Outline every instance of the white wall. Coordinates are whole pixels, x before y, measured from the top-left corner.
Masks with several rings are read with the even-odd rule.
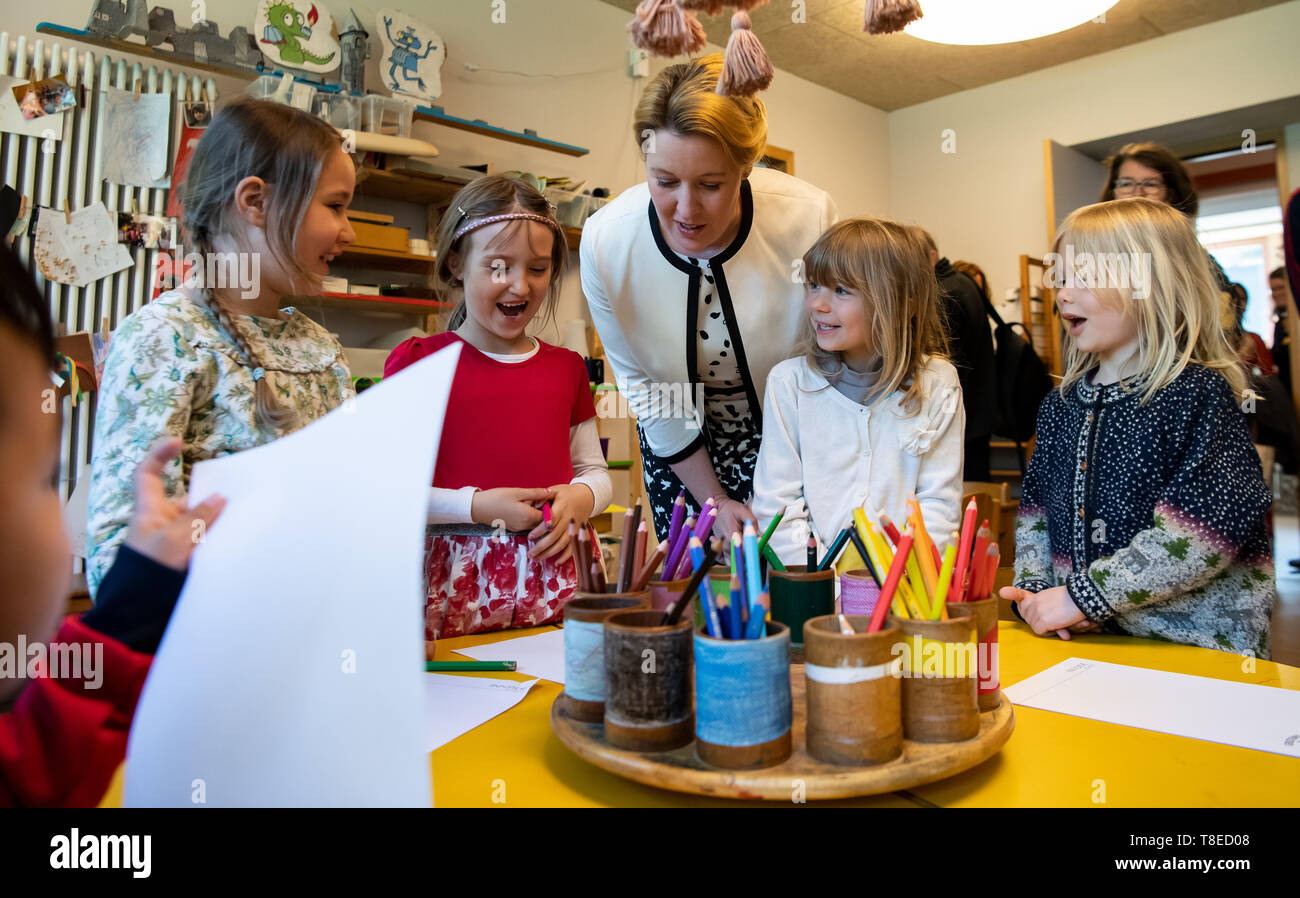
[[[1018,284],[1018,258],[1021,253],[1040,254],[1047,248],[1042,140],[1047,137],[1067,145],[1291,96],[1300,91],[1300,60],[1293,43],[1300,30],[1300,2],[1290,2],[899,110],[889,115],[891,150],[891,215],[929,228],[945,256],[978,262],[988,273],[995,296]],[[941,131],[954,129],[957,153],[941,153]]]
[[[535,129],[541,137],[589,148],[589,155],[573,157],[419,122],[415,134],[437,144],[447,163],[492,162],[498,170],[519,169],[546,176],[566,176],[617,192],[644,179],[644,169],[632,137],[632,110],[646,80],[634,81],[627,73],[629,13],[597,0],[506,0],[506,23],[491,22],[491,2],[432,3],[425,0],[352,0],[351,5],[371,31],[373,49],[366,83],[374,89],[380,86],[374,16],[386,4],[406,9],[439,29],[449,50],[442,72],[443,92],[439,102],[451,114],[514,130]],[[770,142],[795,153],[796,175],[831,192],[844,214],[885,214],[889,196],[888,117],[885,113],[781,71],[768,95]],[[89,18],[90,0],[50,0],[0,12],[0,30],[36,37],[35,25],[42,20],[81,29]],[[237,24],[251,25],[253,0],[208,0],[205,13],[226,33]],[[557,317],[560,322],[585,313],[575,271],[565,284]],[[177,21],[187,18],[188,0],[156,0],[176,11]],[[241,81],[221,78],[218,87],[227,93],[242,89]],[[345,15],[349,2],[328,3],[334,16]],[[652,74],[669,62],[655,59]],[[467,61],[480,68],[476,73],[464,70]]]

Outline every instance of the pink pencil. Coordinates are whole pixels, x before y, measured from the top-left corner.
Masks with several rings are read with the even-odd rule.
[[[969,564],[973,541],[975,537],[977,506],[973,497],[968,503],[964,513],[955,567],[951,584],[955,592],[952,601],[965,601],[965,579]]]

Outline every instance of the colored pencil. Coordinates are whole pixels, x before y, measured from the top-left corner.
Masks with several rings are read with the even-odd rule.
[[[834,565],[847,542],[849,535],[853,528],[850,524],[839,532],[819,564],[817,571],[823,571]]]
[[[873,612],[868,632],[873,633],[880,630],[906,566],[906,558],[910,552],[912,541],[911,533],[901,535],[898,550],[895,554],[877,605]]]
[[[768,592],[764,591],[759,594],[756,601],[751,605],[750,616],[745,634],[745,639],[757,639],[765,636],[765,626],[767,613],[770,609],[770,600]]]
[[[661,542],[640,569],[633,582],[629,591],[636,592],[645,589],[659,563],[664,557],[668,548],[666,543]]]
[[[856,631],[848,620],[844,614],[839,614],[838,619],[841,635],[856,635]]]
[[[712,504],[712,499],[708,499],[699,516],[690,535],[701,540],[702,544],[708,540],[713,522],[716,517],[716,510]],[[684,551],[678,561],[674,579],[681,579],[689,576],[692,567],[688,553]]]
[[[749,601],[752,605],[762,588],[759,570],[756,528],[752,522],[746,522],[743,526],[743,544],[747,592]]]
[[[914,495],[909,495],[907,500],[910,511],[908,517],[914,536],[914,552],[916,556],[927,596],[932,600],[937,591],[938,567],[934,562],[933,543],[925,526],[918,501]]]
[[[733,610],[733,614],[737,614],[740,626],[737,630],[743,634],[744,624],[748,621],[750,600],[747,590],[744,569],[742,539],[741,534],[733,532],[731,539],[731,544],[732,573],[738,582],[740,602]]]
[[[984,597],[977,594],[979,584],[976,579],[981,575],[991,533],[987,519],[984,519],[977,531],[972,550],[970,566],[970,587],[972,591],[967,596],[967,601],[975,601]]]
[[[961,602],[965,600],[966,586],[966,579],[975,532],[975,520],[977,512],[977,503],[973,497],[967,504],[963,518],[958,545],[957,558],[950,590],[953,596],[953,601]]]
[[[897,546],[901,539],[901,534],[896,526],[888,516],[882,514],[880,517],[880,525],[885,534],[889,539],[893,546]]]
[[[779,558],[774,549],[769,545],[762,547],[760,551],[764,559],[766,559],[773,570],[785,572],[786,568]]]
[[[648,522],[640,521],[636,528],[633,547],[633,559],[629,569],[629,581],[628,586],[629,590],[644,566],[646,550],[648,543]]]
[[[585,528],[577,530],[575,523],[569,523],[569,536],[575,547],[575,557],[579,582],[579,588],[587,592],[595,592],[594,581],[591,576],[591,560],[587,545],[587,541]]]
[[[882,584],[881,578],[876,569],[868,551],[857,531],[856,528],[850,528],[849,533],[851,541],[863,562],[865,568],[878,587]]]
[[[731,605],[733,600],[729,590],[724,590],[719,594],[715,594],[713,599],[717,612],[720,634],[719,638],[727,639],[734,638],[731,634]]]
[[[945,603],[951,587],[952,578],[956,557],[956,544],[958,540],[958,534],[954,533],[952,542],[948,544],[945,550],[937,588],[934,598],[934,606],[931,610],[931,620],[940,619],[945,610]]]
[[[688,516],[679,531],[676,540],[670,545],[663,570],[660,579],[666,581],[672,580],[682,553],[685,551],[689,537],[692,531],[694,523],[694,518]]]
[[[767,547],[769,541],[783,517],[786,510],[786,506],[782,506],[764,531],[759,539],[758,544],[760,552]]]
[[[674,625],[680,618],[685,608],[696,594],[700,584],[708,574],[708,570],[714,563],[717,554],[716,549],[717,544],[715,540],[705,552],[703,561],[695,570],[689,579],[681,596],[665,613],[662,625],[667,626]]]
[[[905,557],[905,567],[913,599],[919,612],[919,617],[925,619],[929,617],[930,611],[930,598],[923,579],[917,559],[915,538],[913,534],[910,550]],[[911,534],[911,525],[909,524],[903,535],[905,536]]]
[[[710,636],[720,639],[720,630],[716,608],[713,604],[710,586],[706,580],[701,580],[698,588],[707,630]],[[703,563],[704,557],[704,549],[698,538],[692,537],[689,544],[689,550],[693,564],[697,567]]]
[[[670,525],[670,529],[666,541],[670,547],[674,544],[682,526],[685,516],[685,509],[686,505],[685,500],[686,491],[683,487],[674,501]]]
[[[622,537],[619,545],[620,551],[615,574],[617,586],[616,592],[625,592],[630,584],[632,573],[629,569],[631,565],[633,555],[634,523],[632,512],[629,508],[624,514]]]
[[[693,535],[703,539],[707,533],[706,526],[706,521],[711,513],[716,517],[716,511],[712,497],[705,500],[705,502],[696,518],[696,522],[693,529]]]
[[[806,572],[812,572],[816,570],[818,562],[817,541],[815,537],[810,535],[807,546],[806,567]]]
[[[543,522],[549,529],[552,525],[552,514],[550,502],[545,502],[542,507],[543,518]]]
[[[517,670],[517,662],[513,661],[425,661],[425,672],[464,671],[506,671],[513,672]]]

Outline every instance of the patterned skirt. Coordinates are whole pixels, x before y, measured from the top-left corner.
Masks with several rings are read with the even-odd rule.
[[[558,565],[551,559],[530,559],[527,554],[529,546],[525,533],[494,537],[491,532],[481,533],[430,527],[426,533],[424,563],[426,585],[425,640],[432,640],[483,632],[560,622],[564,607],[577,590],[576,566],[572,558]]]
[[[706,444],[715,473],[729,498],[748,504],[753,497],[753,480],[761,437],[744,399],[732,396],[714,399],[706,389],[705,400]],[[683,485],[667,462],[662,461],[650,448],[643,432],[638,424],[638,433],[648,502],[652,511],[655,530],[659,540],[665,539],[670,529],[673,504]],[[698,515],[699,508],[688,490],[686,497],[688,515]]]

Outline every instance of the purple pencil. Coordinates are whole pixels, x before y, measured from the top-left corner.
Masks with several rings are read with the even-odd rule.
[[[685,516],[685,498],[686,490],[683,488],[679,493],[674,503],[672,513],[669,533],[666,541],[670,547],[675,544],[679,532],[682,526]]]
[[[716,509],[711,496],[704,504],[699,514],[696,519],[693,535],[699,538],[703,542],[710,530],[714,518],[716,518]]]
[[[693,517],[688,517],[680,529],[676,539],[670,546],[661,577],[665,581],[673,579],[679,563],[685,552],[695,522]]]
[[[694,532],[692,534],[695,538],[699,538],[702,542],[709,538],[716,515],[716,509],[706,504],[706,510],[701,521],[696,523]],[[679,561],[675,578],[680,579],[689,575],[692,569],[689,553],[685,553]]]

